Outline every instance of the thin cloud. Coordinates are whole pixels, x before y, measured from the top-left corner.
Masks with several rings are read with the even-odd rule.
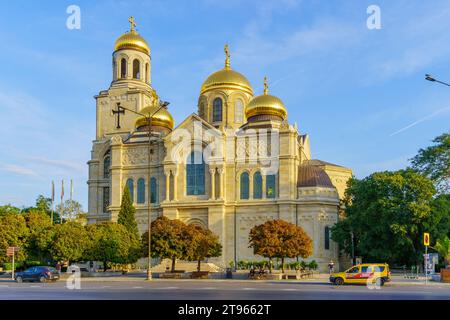
[[[407,126],[400,129],[400,130],[393,132],[395,133],[390,134],[390,137],[394,136],[411,128],[421,123],[430,119],[443,112],[447,110],[450,110],[450,106],[438,110],[427,116],[415,121]]]
[[[56,160],[50,159],[43,157],[29,157],[30,160],[46,165],[53,167],[57,167],[65,170],[72,171],[74,170],[80,172],[85,172],[85,166],[79,165],[81,164],[74,163],[64,160]]]
[[[35,177],[39,177],[39,175],[33,170],[29,168],[17,165],[11,164],[5,164],[0,167],[1,170],[12,173],[25,176]]]

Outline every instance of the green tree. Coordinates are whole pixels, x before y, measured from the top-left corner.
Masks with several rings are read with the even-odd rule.
[[[18,208],[11,205],[3,205],[5,206],[0,206],[0,216],[4,216],[10,214],[15,214],[17,215],[21,213],[21,210]]]
[[[269,258],[270,262],[273,258],[277,258],[281,259],[282,272],[284,273],[284,262],[285,258],[294,258],[298,257],[307,258],[312,254],[313,247],[311,238],[307,235],[301,227],[283,220],[272,220],[266,222],[251,229],[249,236],[249,247],[253,248],[255,254]],[[271,272],[271,262],[269,266]]]
[[[435,244],[435,249],[444,260],[444,262],[447,269],[450,265],[450,241],[449,237],[446,236],[437,241],[436,246]]]
[[[27,249],[28,257],[34,260],[43,261],[47,260],[50,256],[49,250],[49,246],[52,240],[53,234],[53,227],[51,222],[48,216],[45,212],[33,210],[24,215],[29,233]]]
[[[64,202],[64,206],[60,204],[56,206],[56,211],[60,214],[62,211],[62,217],[63,221],[74,221],[81,215],[85,214],[83,211],[82,205],[78,202],[77,201],[68,199]]]
[[[83,258],[86,249],[91,246],[89,237],[85,228],[81,225],[75,222],[66,222],[68,223],[60,224],[55,226],[52,241],[49,247],[49,251],[54,261],[78,261]]]
[[[450,133],[444,133],[433,140],[434,145],[428,147],[424,149],[420,149],[417,155],[411,160],[413,168],[431,179],[435,184],[440,193],[449,193],[450,189],[449,185],[450,173]]]
[[[6,252],[8,247],[20,247],[20,251],[16,255],[16,261],[24,261],[27,256],[27,241],[29,234],[25,218],[21,215],[12,214],[8,214],[0,217],[0,263],[10,262],[11,258],[6,256]]]
[[[138,228],[137,223],[135,217],[135,213],[136,211],[134,207],[128,187],[125,187],[124,190],[121,203],[121,206],[118,217],[118,223],[124,226],[130,233],[138,235]]]
[[[113,222],[103,223],[105,224],[91,225],[87,226],[87,231],[90,238],[90,245],[86,251],[85,256],[87,260],[100,261],[104,262],[103,263],[105,273],[110,263],[121,264],[129,264],[129,257],[133,255],[136,248],[136,244],[130,232],[122,225]]]
[[[337,223],[332,229],[332,237],[346,253],[351,254],[351,231],[354,235],[355,255],[363,256],[367,261],[380,262],[388,262],[394,264],[416,264],[421,261],[424,248],[422,242],[423,232],[427,232],[428,226],[435,221],[441,222],[433,213],[431,205],[435,192],[435,188],[430,180],[412,169],[393,172],[383,172],[375,173],[361,180],[350,178],[345,199],[345,218]]]
[[[164,216],[152,221],[151,228],[151,253],[153,258],[167,259],[171,259],[172,263],[171,270],[173,273],[175,270],[176,259],[182,259],[186,257],[186,247],[187,239],[189,239],[189,235],[185,224],[179,220],[171,220]],[[148,257],[148,232],[145,232],[142,237],[143,256]]]
[[[187,237],[186,242],[186,251],[185,255],[187,260],[192,261],[197,261],[197,271],[200,272],[201,270],[201,261],[207,258],[218,257],[222,254],[222,245],[220,244],[218,236],[212,233],[210,230],[202,228],[203,227],[192,225],[186,226],[188,239]]]
[[[36,200],[35,206],[26,208],[22,210],[22,213],[28,213],[32,211],[36,211],[45,213],[50,218],[52,215],[52,202],[51,198],[47,198],[40,194]],[[54,224],[61,223],[61,218],[58,212],[53,212],[53,222]]]
[[[131,264],[136,262],[141,257],[142,247],[141,249],[140,236],[137,224],[135,217],[135,210],[129,189],[125,186],[124,190],[121,203],[121,208],[119,212],[118,219],[118,224],[123,225],[129,233],[130,238],[129,239],[131,247],[130,246],[129,255],[124,264]]]

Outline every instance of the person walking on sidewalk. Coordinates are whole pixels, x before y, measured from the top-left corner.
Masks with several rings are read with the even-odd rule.
[[[329,273],[332,274],[334,271],[334,263],[332,259],[328,265],[329,269]]]

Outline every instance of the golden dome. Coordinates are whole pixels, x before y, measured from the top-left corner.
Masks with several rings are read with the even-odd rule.
[[[131,49],[140,51],[150,55],[150,48],[148,44],[144,38],[139,35],[135,29],[136,24],[133,17],[130,17],[129,21],[131,25],[130,31],[124,34],[117,39],[115,43],[115,51],[123,49]]]
[[[264,94],[256,97],[251,100],[248,104],[246,108],[246,115],[247,119],[255,116],[264,115],[271,115],[280,117],[283,120],[285,120],[287,116],[287,111],[285,106],[283,102],[277,97],[268,94],[267,77],[264,80]]]
[[[151,122],[152,127],[158,126],[166,128],[172,130],[174,126],[174,119],[166,108],[162,108],[155,114],[154,114],[158,107],[152,106],[148,106],[141,110],[140,113],[147,115],[153,114],[152,119],[152,124]],[[137,119],[135,124],[136,128],[147,126],[148,122],[147,117],[142,116]]]
[[[224,69],[218,71],[212,74],[206,79],[202,85],[201,90],[201,94],[211,90],[221,88],[232,89],[236,89],[245,91],[251,95],[253,95],[253,90],[250,83],[247,78],[238,72],[231,70],[230,65],[230,57],[228,49],[228,44],[225,47],[226,58],[225,65]]]

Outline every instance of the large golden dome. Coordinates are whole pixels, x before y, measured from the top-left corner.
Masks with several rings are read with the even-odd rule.
[[[283,102],[277,97],[268,94],[267,78],[265,78],[264,83],[264,94],[256,97],[251,100],[248,104],[246,108],[246,115],[247,119],[252,117],[264,115],[275,116],[285,120],[287,116],[287,111],[285,106]]]
[[[224,69],[218,71],[210,75],[204,82],[201,88],[201,94],[214,89],[234,89],[243,90],[253,96],[253,90],[250,83],[247,78],[238,72],[231,70],[230,63],[230,58],[227,44],[225,47],[226,58],[225,65]]]
[[[144,38],[139,35],[135,29],[136,24],[133,17],[130,17],[129,21],[131,25],[130,31],[124,34],[117,39],[115,43],[115,51],[123,49],[131,49],[140,51],[150,55],[150,48],[148,44]]]
[[[167,129],[172,130],[174,126],[174,119],[166,108],[161,108],[157,113],[152,116],[152,124],[151,122],[152,127],[162,127]],[[158,108],[154,106],[147,106],[139,112],[145,115],[150,115],[154,113]],[[136,128],[147,126],[148,122],[147,117],[141,116],[136,121]]]

